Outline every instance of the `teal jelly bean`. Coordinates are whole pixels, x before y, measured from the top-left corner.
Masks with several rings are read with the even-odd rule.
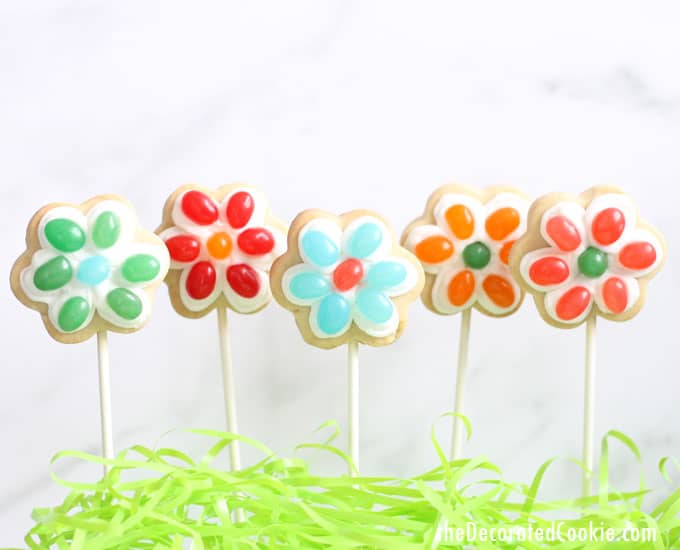
[[[407,275],[405,267],[401,263],[393,261],[383,261],[373,265],[369,270],[367,274],[367,282],[370,287],[377,290],[386,290],[397,286],[401,284],[405,281]]]
[[[351,311],[351,307],[347,299],[340,294],[334,293],[323,298],[320,303],[317,314],[317,323],[321,331],[326,334],[331,336],[339,333],[349,324]]]
[[[330,290],[330,283],[328,279],[321,274],[310,272],[304,272],[296,275],[290,280],[289,287],[291,293],[294,297],[305,300],[310,299],[320,298],[328,294]]]
[[[357,258],[366,258],[375,252],[381,244],[383,236],[381,228],[376,224],[371,222],[367,222],[358,227],[353,234],[348,245],[348,251],[351,256]]]
[[[356,305],[363,316],[372,322],[379,324],[387,322],[392,317],[394,308],[392,302],[384,293],[370,288],[366,288],[358,292],[356,298]]]
[[[86,258],[80,263],[76,275],[76,279],[86,285],[91,286],[95,286],[107,279],[110,272],[110,266],[107,258],[97,255]]]
[[[320,231],[314,230],[310,230],[304,234],[301,242],[303,250],[310,262],[320,267],[327,267],[339,260],[339,251],[337,246],[327,235]]]

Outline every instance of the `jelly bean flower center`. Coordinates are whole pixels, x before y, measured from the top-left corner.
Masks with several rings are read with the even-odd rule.
[[[217,232],[208,239],[206,245],[209,253],[214,259],[221,260],[227,258],[230,254],[232,250],[232,241],[229,235],[224,232]]]
[[[110,271],[110,266],[109,261],[106,257],[99,255],[95,255],[87,258],[80,263],[75,277],[82,283],[88,286],[97,286],[108,278]]]
[[[338,265],[333,272],[333,283],[336,289],[341,292],[346,292],[358,285],[363,278],[364,274],[364,269],[362,263],[358,260],[354,258],[349,258]]]
[[[578,267],[580,272],[587,277],[592,278],[598,278],[606,272],[608,265],[608,258],[605,252],[596,247],[590,246],[581,253],[578,258]]]
[[[482,269],[489,264],[491,257],[491,252],[488,246],[481,242],[479,241],[467,245],[464,249],[462,254],[463,260],[466,266],[473,269]]]

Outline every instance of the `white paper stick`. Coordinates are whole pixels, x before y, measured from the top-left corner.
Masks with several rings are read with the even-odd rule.
[[[463,414],[464,408],[464,396],[468,364],[468,355],[471,315],[472,309],[468,308],[462,312],[459,339],[456,381],[454,411],[457,414]],[[461,418],[454,415],[453,422],[453,426],[451,450],[451,459],[455,460],[461,457],[463,438],[465,431],[465,426]]]
[[[358,344],[355,340],[348,343],[348,416],[349,430],[348,434],[349,438],[349,455],[353,462],[356,469],[359,470],[359,373],[358,350]],[[349,474],[354,474],[351,470]]]
[[[223,305],[218,305],[217,309],[218,315],[218,325],[223,383],[225,409],[227,425],[227,431],[238,435],[238,433],[234,386],[231,353],[231,348],[228,328],[226,307]],[[235,471],[241,469],[240,450],[238,441],[233,441],[229,446],[231,469]]]
[[[593,449],[594,431],[595,383],[596,365],[596,317],[593,315],[586,320],[586,343],[585,366],[584,409],[584,413],[582,461],[587,470],[584,470],[583,477],[583,485],[582,492],[583,496],[590,496],[592,492],[592,474],[594,463],[594,453]]]
[[[111,405],[110,374],[110,366],[107,331],[98,331],[97,336],[98,368],[99,378],[100,412],[101,428],[102,450],[103,457],[107,459],[114,459],[114,453]],[[106,475],[110,470],[110,466],[105,465],[104,469]]]

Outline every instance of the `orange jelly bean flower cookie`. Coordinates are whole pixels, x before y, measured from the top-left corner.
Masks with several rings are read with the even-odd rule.
[[[600,315],[618,322],[632,318],[642,307],[647,283],[659,270],[666,255],[663,238],[658,231],[639,218],[636,208],[631,199],[618,188],[610,186],[597,186],[577,196],[560,193],[552,193],[537,200],[530,209],[527,234],[518,241],[511,255],[512,271],[525,289],[534,295],[536,305],[544,319],[551,324],[564,328],[577,326],[591,315]]]
[[[510,250],[526,228],[526,215],[529,203],[525,195],[512,187],[498,186],[479,190],[465,186],[453,184],[440,187],[429,198],[423,215],[412,222],[403,233],[402,243],[418,257],[426,273],[427,282],[421,296],[424,304],[432,311],[443,315],[454,314],[474,306],[489,316],[505,316],[514,312],[522,302],[523,292],[511,276],[508,264]]]
[[[170,270],[166,278],[173,306],[177,312],[186,317],[194,318],[203,316],[216,307],[221,300],[230,308],[240,313],[253,313],[265,307],[271,300],[268,272],[274,259],[282,253],[285,245],[286,226],[271,215],[264,195],[254,188],[240,184],[226,185],[214,191],[193,185],[182,186],[166,200],[163,223],[156,231],[166,244],[171,258]]]

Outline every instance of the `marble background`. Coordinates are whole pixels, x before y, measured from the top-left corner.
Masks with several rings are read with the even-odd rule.
[[[634,196],[644,215],[665,233],[669,246],[669,262],[651,286],[647,304],[639,316],[627,324],[599,323],[597,437],[612,427],[625,431],[642,447],[649,484],[667,490],[654,465],[665,454],[679,455],[677,313],[680,309],[680,153],[680,71],[678,63],[680,6],[672,2],[373,2],[369,1],[247,2],[76,2],[63,0],[0,3],[0,124],[2,231],[0,267],[5,274],[23,248],[24,226],[38,206],[56,200],[76,202],[107,191],[128,196],[149,228],[157,226],[164,198],[177,186],[190,181],[213,187],[240,179],[265,188],[279,217],[289,221],[301,208],[318,207],[340,212],[360,206],[382,212],[399,230],[420,211],[430,190],[451,180],[480,186],[509,182],[536,196],[554,190],[577,192],[596,183],[616,183]],[[0,543],[20,546],[33,507],[55,504],[64,494],[49,478],[49,458],[61,448],[99,451],[99,429],[95,341],[67,347],[48,339],[37,314],[20,306],[5,285],[0,291],[0,339],[3,355],[0,373]],[[549,456],[579,456],[584,331],[559,331],[544,324],[528,299],[516,316],[502,321],[473,315],[468,410],[475,430],[467,452],[490,456],[513,479],[526,481]],[[151,324],[135,336],[110,336],[116,446],[154,444],[160,434],[179,427],[220,428],[223,424],[215,316],[192,322],[174,314],[163,287]],[[410,327],[394,347],[361,350],[362,462],[365,473],[408,475],[433,465],[436,458],[429,441],[429,428],[451,405],[459,317],[436,317],[418,303],[412,307]],[[241,431],[283,452],[315,437],[312,432],[325,419],[345,420],[345,352],[314,350],[303,343],[289,313],[273,305],[258,316],[232,316],[234,359]],[[550,470],[545,495],[577,494],[579,473],[566,462]],[[634,487],[639,469],[629,453],[613,445],[614,486],[621,489]],[[199,453],[203,444],[176,432],[165,441]],[[66,462],[56,470],[70,478],[98,472]],[[307,455],[327,470],[338,470],[337,462]],[[448,442],[448,424],[437,422],[441,437]]]

